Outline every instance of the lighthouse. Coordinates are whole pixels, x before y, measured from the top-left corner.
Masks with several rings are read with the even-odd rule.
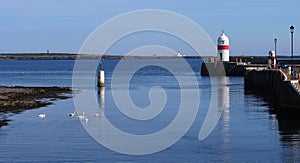
[[[276,56],[275,51],[269,51],[268,64],[268,68],[271,69],[275,68],[276,66]]]
[[[229,62],[229,39],[224,33],[224,31],[221,32],[223,33],[219,36],[218,41],[218,61],[227,62]]]

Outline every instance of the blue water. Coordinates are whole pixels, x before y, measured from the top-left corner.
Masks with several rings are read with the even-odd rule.
[[[210,103],[211,91],[210,78],[200,76],[200,70],[201,60],[195,59],[188,60],[194,73],[186,73],[182,70],[178,70],[184,76],[195,75],[200,89],[201,100],[198,114],[192,126],[184,136],[175,144],[160,152],[141,156],[135,156],[123,154],[112,151],[97,143],[86,131],[79,120],[68,117],[67,113],[74,111],[75,107],[72,98],[64,100],[55,101],[53,105],[37,109],[30,110],[8,117],[12,120],[8,126],[0,127],[0,162],[54,162],[58,161],[67,162],[222,162],[300,162],[300,128],[298,120],[286,119],[277,119],[275,115],[268,112],[270,108],[261,97],[244,92],[243,77],[226,77],[227,84],[219,93],[229,97],[225,102],[226,108],[213,132],[203,141],[198,140],[198,136]],[[112,73],[119,60],[105,60],[102,65],[106,72],[106,81],[104,111],[107,118],[117,127],[127,132],[135,134],[147,134],[155,132],[164,128],[173,120],[177,113],[180,99],[180,87],[171,73],[159,67],[149,66],[138,71],[130,82],[130,94],[134,103],[141,108],[149,105],[148,92],[151,87],[160,86],[165,89],[168,96],[167,106],[158,117],[150,121],[143,121],[139,122],[131,119],[121,114],[114,101],[111,92]],[[72,86],[72,77],[74,61],[66,60],[49,61],[45,60],[29,60],[27,61],[0,61],[0,77],[1,85],[12,86],[16,85],[29,86]],[[46,119],[39,119],[37,115],[43,112],[47,114]],[[188,83],[184,89],[190,89]],[[91,122],[94,117],[90,117]]]

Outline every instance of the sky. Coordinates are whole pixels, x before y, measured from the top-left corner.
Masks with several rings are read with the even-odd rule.
[[[269,50],[274,50],[274,38],[278,38],[277,49],[278,55],[290,55],[290,33],[289,28],[292,24],[295,28],[294,37],[294,54],[300,54],[300,0],[253,0],[249,1],[235,0],[189,0],[185,1],[163,0],[74,0],[0,0],[0,53],[24,53],[33,52],[35,53],[46,52],[49,48],[50,52],[77,53],[89,34],[106,21],[120,14],[137,10],[148,9],[156,9],[172,11],[182,15],[190,19],[203,28],[215,44],[223,29],[226,35],[230,38],[230,55],[267,55]],[[128,41],[124,44],[120,44],[111,51],[112,54],[122,54],[122,49],[136,43]],[[182,52],[189,53],[183,47]]]

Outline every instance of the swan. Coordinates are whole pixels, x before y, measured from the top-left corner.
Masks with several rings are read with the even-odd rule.
[[[72,113],[68,113],[68,115],[72,117],[76,117],[76,112],[75,111]]]
[[[40,118],[45,118],[46,117],[46,113],[42,113],[37,116]]]
[[[83,111],[82,115],[76,116],[81,120],[83,120],[85,116]]]
[[[83,111],[82,115],[81,115],[77,117],[81,120],[84,120],[87,124],[88,120],[87,115],[86,117]]]

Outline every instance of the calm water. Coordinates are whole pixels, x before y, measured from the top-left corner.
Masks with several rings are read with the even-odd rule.
[[[73,99],[57,101],[51,106],[27,111],[8,117],[12,120],[9,125],[0,128],[0,162],[39,162],[43,161],[48,162],[52,161],[75,162],[130,162],[134,161],[143,162],[217,162],[221,161],[232,162],[250,161],[254,162],[300,162],[300,126],[299,120],[289,119],[277,119],[275,115],[270,114],[268,105],[262,98],[244,92],[243,77],[233,77],[225,78],[226,86],[219,90],[221,95],[227,96],[224,101],[226,108],[213,132],[203,141],[198,141],[198,135],[210,103],[211,87],[209,78],[199,76],[201,60],[188,60],[196,76],[201,93],[201,105],[195,121],[190,129],[177,143],[163,151],[145,156],[131,156],[114,152],[98,144],[86,131],[78,120],[68,117],[67,113],[74,111]],[[139,122],[131,120],[120,113],[117,108],[112,97],[110,84],[114,68],[118,60],[107,60],[103,62],[103,66],[106,71],[106,87],[104,91],[105,96],[104,109],[106,117],[117,127],[127,132],[137,134],[147,134],[155,132],[167,126],[176,116],[180,99],[180,91],[179,86],[172,74],[165,70],[154,66],[148,66],[137,72],[130,82],[130,95],[137,106],[144,107],[149,105],[148,94],[149,89],[154,86],[160,86],[165,89],[168,96],[167,107],[158,117],[149,122],[145,121]],[[74,61],[0,61],[0,77],[1,85],[46,86],[72,86],[72,74]],[[36,115],[46,111],[47,119],[39,119]],[[181,71],[182,76],[194,75]]]

